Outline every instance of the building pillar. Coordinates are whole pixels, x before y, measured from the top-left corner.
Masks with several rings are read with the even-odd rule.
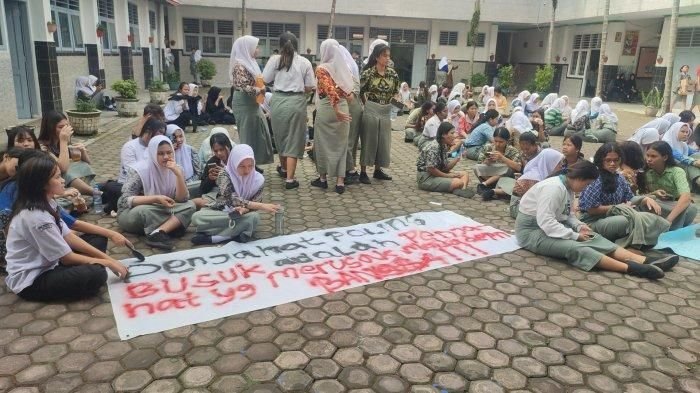
[[[122,73],[122,79],[126,80],[129,79],[134,79],[133,64],[133,57],[132,48],[129,46],[119,46],[120,61]]]
[[[29,23],[33,39],[35,37],[34,46],[39,96],[41,104],[41,112],[52,110],[62,111],[62,104],[59,73],[57,62],[56,43],[55,45],[53,34],[48,32],[47,27],[47,22],[52,20],[51,16],[49,0],[42,0],[27,3],[29,19]]]
[[[81,13],[80,15],[81,29],[87,58],[88,68],[88,73],[98,78],[100,84],[104,86],[105,82],[104,77],[104,66],[102,61],[102,49],[100,40],[97,36],[96,28],[99,22],[99,15],[97,7],[97,2],[92,0],[80,0],[79,4]]]
[[[148,89],[148,88],[153,80],[153,62],[151,54],[151,39],[155,40],[155,37],[151,37],[151,33],[149,13],[149,2],[145,1],[137,4],[139,23],[139,36],[140,42],[135,43],[140,46],[142,55],[144,76],[144,88]]]
[[[129,30],[128,9],[126,0],[114,0],[115,25],[115,29],[120,60],[122,79],[134,79],[133,66],[133,55],[130,41],[129,40]]]

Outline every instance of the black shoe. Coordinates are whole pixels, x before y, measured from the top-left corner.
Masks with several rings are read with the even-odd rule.
[[[679,261],[679,255],[668,255],[666,256],[651,258],[653,257],[647,257],[645,264],[658,267],[663,271],[666,272],[672,269]]]
[[[642,264],[631,261],[628,261],[628,269],[627,274],[634,276],[651,279],[659,279],[664,277],[664,272],[657,266],[649,264]]]
[[[371,182],[366,172],[361,172],[359,176],[359,182],[363,184],[371,184]]]
[[[343,194],[345,191],[345,186],[343,185],[336,185],[335,188],[335,192],[339,194]]]
[[[292,182],[285,182],[285,189],[290,190],[288,189],[293,189],[298,188],[300,184],[299,183],[297,180],[293,180]]]
[[[256,240],[254,237],[251,237],[245,234],[241,234],[231,239],[235,242],[240,243],[247,243]]]
[[[373,176],[373,178],[380,180],[385,180],[389,181],[392,180],[392,177],[388,175],[381,170],[375,170]]]
[[[258,167],[259,166],[255,166],[255,169],[258,173],[263,174],[264,172],[264,170],[263,169]]]
[[[357,172],[346,172],[345,179],[345,183],[348,184],[355,184],[359,182],[359,173]]]
[[[168,251],[173,251],[174,247],[168,235],[164,232],[160,230],[152,234],[147,235],[144,241],[147,245],[151,247]]]
[[[482,183],[479,183],[476,190],[477,194],[481,195],[482,194],[487,190],[489,189],[487,186]]]
[[[192,237],[191,241],[193,244],[198,245],[213,244],[212,238],[211,236],[204,233],[197,233]]]
[[[485,201],[489,201],[495,198],[495,191],[487,188],[481,195],[484,202]]]
[[[413,139],[405,138],[404,137],[404,142],[407,143],[412,143],[413,141]]]
[[[167,234],[171,239],[174,238],[179,238],[185,235],[187,231],[187,228],[180,226],[175,230]]]
[[[327,181],[323,181],[319,178],[318,178],[311,182],[311,186],[318,187],[323,189],[327,189],[328,187],[328,183]]]
[[[277,168],[276,169],[279,176],[286,179],[287,175],[287,172],[284,170],[283,170],[281,166],[277,166]]]

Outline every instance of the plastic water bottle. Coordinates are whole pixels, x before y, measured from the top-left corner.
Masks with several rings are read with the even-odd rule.
[[[274,216],[275,222],[275,235],[276,235],[280,236],[285,234],[284,209],[284,207],[280,206]]]
[[[96,214],[102,214],[103,212],[102,197],[102,191],[100,191],[99,187],[96,183],[93,189],[93,205],[95,213]]]

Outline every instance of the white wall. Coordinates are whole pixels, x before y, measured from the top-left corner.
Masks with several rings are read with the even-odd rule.
[[[80,76],[84,76],[89,75],[88,69],[87,56],[62,56],[58,55],[57,60],[62,102],[64,111],[68,109],[73,109],[75,104],[75,80]]]
[[[664,21],[661,39],[659,45],[659,55],[663,57],[663,63],[657,63],[657,67],[668,67],[670,63],[669,58],[669,39],[670,17],[666,17]],[[686,17],[680,16],[678,20],[678,28],[689,27],[696,27],[700,26],[700,15],[695,15]],[[674,73],[677,72],[678,67],[674,65]]]
[[[0,94],[0,128],[4,129],[4,128],[16,125],[18,124],[16,99],[14,94]],[[3,75],[12,75],[12,66],[9,51],[3,50],[5,51],[0,51],[0,73]],[[0,85],[3,91],[14,91],[14,83],[12,78],[3,78],[0,81]],[[5,139],[4,134],[0,134],[0,144],[4,144]]]

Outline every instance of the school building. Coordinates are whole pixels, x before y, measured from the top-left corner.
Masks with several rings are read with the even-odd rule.
[[[0,72],[13,77],[0,79],[0,121],[3,127],[14,125],[50,109],[65,110],[74,106],[75,77],[93,74],[107,86],[119,79],[134,78],[142,89],[155,79],[162,79],[165,43],[171,41],[175,64],[183,81],[190,81],[189,56],[191,47],[201,48],[204,57],[213,61],[218,69],[212,84],[229,87],[228,65],[231,46],[235,38],[247,33],[259,37],[263,63],[277,46],[279,33],[290,31],[299,36],[300,52],[316,55],[321,41],[327,38],[331,0],[247,0],[246,25],[242,26],[242,0],[0,0]],[[468,77],[470,55],[475,52],[475,71],[493,76],[498,64],[516,64],[516,85],[522,88],[532,77],[537,66],[544,64],[549,28],[551,0],[483,0],[477,38],[473,44],[466,39],[474,2],[407,0],[338,0],[332,38],[365,56],[372,39],[383,38],[391,43],[393,60],[401,77],[413,86],[434,77],[436,60],[446,56],[459,67],[455,72],[455,81]],[[604,72],[605,84],[616,72],[636,73],[641,90],[662,85],[666,72],[676,73],[681,64],[689,64],[693,71],[700,63],[700,0],[681,0],[674,70],[669,70],[668,41],[672,0],[611,0],[605,63],[599,64],[604,0],[559,0],[551,61],[556,66],[555,85],[559,92],[574,97],[590,95],[598,72]]]

